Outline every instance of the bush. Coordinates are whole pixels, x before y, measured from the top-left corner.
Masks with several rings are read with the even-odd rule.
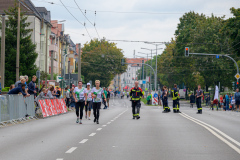
[[[2,89],[2,92],[8,92],[10,88],[11,87],[6,87]]]

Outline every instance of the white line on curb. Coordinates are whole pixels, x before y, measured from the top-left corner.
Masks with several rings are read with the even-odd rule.
[[[75,149],[76,151],[77,147],[73,147],[71,148],[67,151],[64,153],[72,153]]]
[[[235,146],[224,138],[211,129],[207,126],[201,123],[196,120],[193,120],[195,119],[191,117],[190,119],[190,116],[187,116],[183,113],[181,114],[180,115],[190,120],[203,127],[213,134],[215,136],[225,143],[230,147],[236,151],[236,152],[240,154],[240,149]]]
[[[92,133],[88,136],[93,136],[97,133]]]
[[[89,139],[84,139],[80,142],[78,143],[82,143],[82,144],[87,142],[88,140]]]

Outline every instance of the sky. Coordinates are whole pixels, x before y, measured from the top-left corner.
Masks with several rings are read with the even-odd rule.
[[[65,28],[65,34],[69,34],[74,43],[79,43],[84,44],[95,38],[104,38],[113,42],[117,43],[117,47],[122,49],[126,58],[133,58],[134,49],[136,56],[140,56],[147,57],[147,55],[138,53],[138,52],[147,53],[150,58],[150,51],[140,48],[156,49],[156,45],[144,43],[145,42],[130,42],[112,41],[115,40],[142,41],[153,42],[169,42],[174,37],[174,33],[179,22],[179,18],[185,13],[192,11],[210,16],[213,14],[217,16],[221,16],[225,15],[227,19],[232,16],[229,9],[232,7],[240,8],[240,0],[163,0],[88,0],[32,0],[36,7],[46,7],[47,10],[51,11],[51,20],[67,20],[64,22]],[[159,45],[157,54],[161,54],[166,45]],[[79,9],[78,5],[88,19],[88,21]],[[67,9],[61,4],[63,3],[67,8]],[[155,50],[153,54],[156,54]],[[54,4],[48,3],[53,2]]]

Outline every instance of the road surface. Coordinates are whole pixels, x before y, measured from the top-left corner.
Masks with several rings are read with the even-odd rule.
[[[125,99],[122,100],[117,98],[110,101],[110,110],[100,110],[100,124],[94,124],[92,120],[88,120],[84,119],[82,125],[75,123],[76,119],[75,113],[71,112],[59,116],[36,120],[3,128],[0,129],[0,160],[77,160],[81,159],[88,160],[148,160],[184,160],[188,159],[195,160],[240,160],[240,113],[219,111],[212,111],[204,107],[202,116],[197,114],[196,106],[190,109],[188,102],[180,102],[182,114],[171,113],[162,113],[163,107],[142,105],[140,116],[141,120],[133,120],[132,118],[130,101]],[[171,100],[169,98],[169,106],[172,108]]]

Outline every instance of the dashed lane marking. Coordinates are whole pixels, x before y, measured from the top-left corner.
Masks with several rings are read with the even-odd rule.
[[[63,160],[63,158],[57,158],[59,159],[55,159],[58,160]]]
[[[102,127],[106,127],[108,125],[102,125]]]
[[[97,131],[103,130],[102,129],[102,128],[98,128]]]
[[[115,120],[110,120],[113,122]]]
[[[111,122],[106,123],[109,124],[111,124]]]
[[[88,140],[89,139],[84,139],[80,142],[78,142],[82,144],[87,142]]]
[[[92,133],[88,136],[93,136],[97,133]]]
[[[240,154],[240,149],[238,148],[234,145],[218,134],[213,130],[209,127],[207,126],[211,126],[203,122],[201,123],[202,122],[198,122],[200,121],[196,119],[183,113],[180,114],[180,115],[186,118],[187,119],[188,119],[199,125],[203,127],[213,134],[215,136],[225,143],[230,147],[236,151],[236,152]]]
[[[64,153],[72,153],[75,149],[76,151],[77,147],[73,147],[71,148],[67,151]]]

